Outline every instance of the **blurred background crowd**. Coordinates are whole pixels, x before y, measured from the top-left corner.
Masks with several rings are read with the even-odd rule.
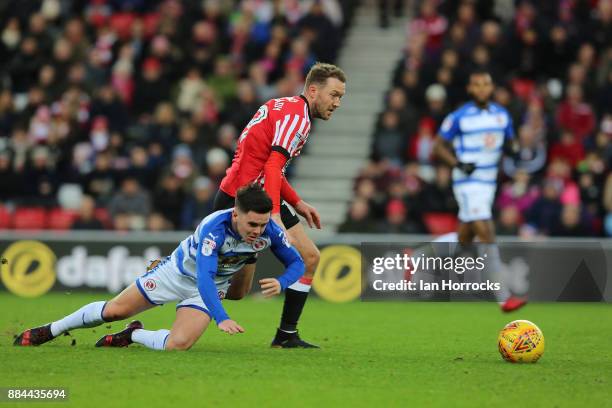
[[[150,230],[190,229],[211,211],[213,195],[232,158],[237,136],[261,103],[270,98],[301,93],[305,73],[316,60],[335,62],[358,0],[2,0],[0,4],[0,229],[15,228]],[[467,99],[465,86],[469,72],[475,68],[489,69],[497,85],[493,99],[510,111],[521,148],[519,160],[505,158],[500,168],[500,185],[494,211],[499,235],[612,236],[612,0],[421,0],[408,2],[379,0],[381,30],[388,29],[393,18],[404,16],[406,40],[372,136],[371,161],[356,177],[353,197],[340,232],[439,233],[455,229],[457,221],[450,171],[431,156],[434,139],[443,117]]]
[[[487,69],[498,86],[492,99],[510,112],[521,149],[518,161],[506,157],[500,165],[500,181],[494,211],[498,234],[523,236],[612,236],[612,50],[612,0],[497,1],[463,0],[424,0],[414,3],[413,17],[406,26],[406,42],[385,99],[385,109],[380,113],[372,137],[371,161],[355,179],[355,197],[340,231],[418,233],[451,231],[455,228],[457,207],[453,196],[450,169],[437,163],[431,154],[436,131],[445,116],[468,99],[465,88],[470,70]],[[399,1],[393,9],[388,1],[380,1],[387,7],[381,15],[381,27],[388,27],[390,15],[404,12]]]
[[[305,74],[316,60],[334,62],[353,11],[353,2],[330,0],[252,0],[234,1],[208,0],[3,0],[0,6],[0,229],[18,228],[149,230],[190,229],[211,211],[213,196],[232,158],[237,136],[262,102],[274,97],[300,94]]]

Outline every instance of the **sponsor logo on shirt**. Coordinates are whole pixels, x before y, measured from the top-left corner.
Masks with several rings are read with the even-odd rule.
[[[208,238],[205,238],[202,245],[202,254],[206,256],[208,256],[212,255],[213,251],[216,247],[216,243],[215,241]]]
[[[294,151],[298,148],[296,147],[306,138],[301,133],[297,132],[295,135],[294,139],[293,139],[289,148],[289,151]]]

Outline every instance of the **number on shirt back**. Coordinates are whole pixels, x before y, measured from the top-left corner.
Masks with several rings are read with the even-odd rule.
[[[246,126],[241,134],[237,143],[241,143],[248,133],[251,127],[261,122],[267,118],[268,114],[268,109],[266,105],[262,105],[253,117]]]

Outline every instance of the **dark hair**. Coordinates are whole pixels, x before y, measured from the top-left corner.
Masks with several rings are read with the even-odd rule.
[[[492,77],[491,73],[487,70],[483,68],[476,68],[470,72],[469,76],[470,80],[472,76],[487,75]]]
[[[332,64],[318,62],[311,67],[307,75],[305,82],[305,88],[313,84],[324,85],[328,78],[335,78],[344,83],[346,82],[346,76],[344,72],[338,67]]]
[[[256,183],[253,183],[240,188],[237,192],[235,202],[235,207],[239,209],[241,212],[248,213],[249,211],[253,211],[259,214],[264,214],[270,212],[272,209],[272,201],[268,195],[263,189],[261,185]]]

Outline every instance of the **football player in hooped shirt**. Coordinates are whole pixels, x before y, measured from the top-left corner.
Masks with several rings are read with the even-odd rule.
[[[448,115],[442,124],[434,148],[435,154],[453,168],[453,191],[459,207],[458,217],[461,222],[458,231],[458,241],[462,244],[469,244],[477,237],[481,243],[480,249],[485,250],[489,260],[491,274],[498,274],[502,267],[498,248],[495,242],[495,230],[492,218],[492,206],[497,186],[498,170],[499,161],[504,153],[510,156],[515,156],[519,149],[515,141],[512,121],[508,112],[501,106],[491,101],[494,86],[491,76],[487,71],[478,70],[471,73],[469,77],[468,90],[472,100]],[[515,310],[523,306],[527,300],[513,296],[506,285],[502,285],[502,289],[496,295],[503,311],[507,312]]]
[[[318,346],[302,341],[297,332],[297,325],[309,292],[313,276],[319,261],[319,251],[313,242],[306,234],[295,212],[305,218],[310,227],[321,228],[320,217],[315,208],[304,202],[292,188],[285,177],[285,170],[291,160],[299,155],[309,136],[313,118],[328,120],[339,106],[345,91],[346,76],[341,69],[331,64],[317,63],[310,70],[306,78],[303,93],[297,96],[272,99],[260,107],[240,135],[235,155],[215,199],[215,210],[231,207],[237,188],[252,182],[260,182],[273,201],[272,218],[286,230],[291,242],[301,254],[306,266],[305,276],[287,289],[280,325],[271,345],[278,348],[314,348]],[[248,293],[251,287],[255,267],[252,263],[235,276],[228,293],[227,299],[240,299]]]
[[[230,334],[241,333],[245,330],[228,316],[221,303],[235,273],[254,260],[258,253],[269,247],[285,267],[285,273],[277,278],[266,278],[259,281],[264,297],[276,295],[297,281],[303,275],[305,267],[301,257],[288,241],[282,228],[270,219],[272,201],[260,185],[252,184],[238,190],[233,208],[212,213],[201,221],[194,233],[181,242],[171,255],[161,261],[112,300],[93,302],[57,321],[25,331],[16,338],[14,344],[18,346],[36,346],[47,342],[69,330],[100,325],[106,322],[122,320],[135,315],[155,306],[177,301],[176,318],[170,330],[163,329],[155,331],[144,330],[141,322],[133,321],[121,332],[104,336],[96,343],[96,347],[124,347],[134,342],[156,350],[189,349],[199,338],[214,318],[220,330]]]

